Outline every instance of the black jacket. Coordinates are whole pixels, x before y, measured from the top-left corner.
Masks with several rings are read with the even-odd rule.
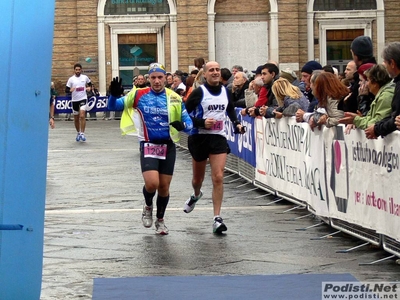
[[[232,99],[235,107],[239,107],[244,108],[246,107],[245,100],[245,90],[249,88],[249,81],[246,81],[243,86],[239,89],[235,90],[236,91],[232,93]]]
[[[354,72],[354,81],[352,85],[350,90],[351,94],[348,98],[343,104],[343,110],[346,112],[351,112],[356,113],[358,109],[362,114],[364,116],[367,114],[370,108],[370,105],[374,99],[374,96],[371,92],[369,95],[365,95],[359,96],[360,79],[358,72]],[[363,64],[370,63],[376,64],[377,63],[374,57],[373,57],[363,63]]]

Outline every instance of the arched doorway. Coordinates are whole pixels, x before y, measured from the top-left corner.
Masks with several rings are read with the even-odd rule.
[[[125,1],[99,0],[97,12],[98,26],[99,88],[101,93],[105,93],[107,88],[106,78],[107,70],[111,70],[111,77],[120,76],[124,79],[124,83],[131,84],[134,71],[137,73],[145,72],[146,68],[151,60],[156,60],[164,64],[166,63],[165,52],[170,53],[169,61],[171,69],[176,69],[178,65],[177,26],[176,21],[176,4],[175,0],[163,0],[155,2],[137,3],[133,0],[128,3]]]

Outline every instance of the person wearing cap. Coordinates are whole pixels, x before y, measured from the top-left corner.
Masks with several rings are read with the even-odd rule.
[[[256,77],[261,76],[262,71],[263,67],[263,65],[261,65],[257,67],[255,71],[254,69],[252,72],[255,76]]]
[[[357,95],[358,106],[357,113],[359,113],[363,116],[367,115],[370,109],[370,106],[375,97],[375,95],[369,90],[367,82],[367,78],[365,74],[365,72],[373,66],[376,64],[372,63],[365,63],[367,64],[363,64],[357,69],[358,83],[359,86],[358,91],[358,97]],[[345,98],[345,102],[351,97],[350,93],[349,96]]]
[[[282,71],[281,69],[279,77],[281,78],[281,77],[286,79],[293,85],[297,87],[303,92],[305,89],[305,83],[297,79],[297,74],[289,68],[283,70]]]
[[[395,84],[395,89],[393,98],[391,104],[391,114],[387,117],[365,129],[365,134],[368,139],[374,139],[380,136],[384,137],[391,133],[397,129],[400,129],[400,62],[400,42],[392,42],[387,45],[382,52],[383,64],[386,68],[390,76]]]
[[[315,107],[318,103],[318,101],[314,96],[311,89],[311,85],[310,81],[313,71],[318,70],[322,70],[322,66],[316,61],[309,61],[302,67],[301,72],[301,80],[304,84],[304,88],[303,93],[309,101],[310,103],[307,112],[313,113]]]
[[[144,181],[143,191],[144,199],[142,218],[143,225],[147,228],[153,227],[153,199],[157,191],[156,204],[157,208],[155,224],[156,234],[164,235],[168,234],[168,229],[165,225],[164,217],[170,196],[169,189],[173,174],[176,156],[175,142],[179,141],[179,131],[183,130],[189,132],[193,126],[192,120],[187,112],[180,96],[170,89],[165,88],[166,74],[164,66],[158,63],[152,63],[148,70],[150,87],[138,89],[134,87],[126,96],[121,97],[122,80],[117,77],[112,80],[110,88],[110,95],[108,101],[108,110],[123,111],[121,118],[121,128],[123,135],[136,131],[140,142],[140,158],[142,174]]]
[[[268,96],[274,95],[271,93],[272,92],[268,93],[270,91],[270,87],[268,83],[264,83],[257,94],[257,100],[254,104],[254,108],[247,108],[246,111],[247,114],[253,117],[255,117],[260,114],[259,113],[259,108],[267,104],[268,100]],[[262,81],[262,70],[264,69],[264,65],[259,65],[256,70],[252,71],[255,75],[254,79],[261,78]],[[279,74],[275,74],[276,76],[279,76]]]
[[[349,112],[357,113],[359,110],[364,117],[367,114],[370,108],[370,104],[371,104],[374,98],[374,94],[364,95],[359,98],[360,79],[358,73],[354,73],[354,82],[351,87],[349,96],[346,99],[343,104],[343,110]],[[363,64],[371,63],[376,64],[377,63],[373,55],[373,47],[371,39],[369,36],[358,36],[352,41],[350,49],[352,56],[358,70]]]
[[[193,193],[186,201],[183,209],[185,213],[189,213],[193,211],[197,202],[203,195],[201,188],[204,180],[207,163],[208,160],[211,167],[211,175],[213,187],[212,193],[213,209],[214,216],[212,228],[214,233],[220,234],[227,230],[227,228],[221,216],[221,210],[223,199],[223,179],[228,150],[226,134],[226,125],[225,120],[227,114],[233,125],[236,133],[244,133],[245,129],[238,120],[232,100],[232,95],[229,89],[220,84],[220,64],[214,61],[211,61],[206,63],[203,69],[206,81],[204,84],[193,90],[186,102],[186,107],[193,120],[194,126],[188,139],[188,147],[192,157],[192,166],[193,174],[192,181]]]

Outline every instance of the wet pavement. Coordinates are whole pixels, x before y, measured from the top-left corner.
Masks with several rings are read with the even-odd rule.
[[[98,278],[174,275],[256,275],[279,274],[327,274],[350,273],[360,281],[400,281],[400,267],[393,259],[370,265],[359,265],[359,263],[371,262],[389,256],[385,251],[367,246],[347,253],[336,253],[337,250],[351,249],[363,242],[344,234],[340,234],[317,240],[313,239],[336,231],[326,225],[300,230],[321,222],[303,209],[292,209],[295,205],[285,201],[269,205],[275,197],[227,173],[222,216],[228,228],[226,234],[219,236],[212,234],[212,220],[211,183],[208,167],[203,189],[204,195],[192,213],[186,215],[182,210],[184,202],[192,192],[191,185],[191,159],[189,153],[181,147],[177,152],[175,171],[171,186],[169,205],[164,219],[170,232],[167,236],[156,236],[153,228],[147,229],[142,226],[141,219],[143,182],[140,169],[137,137],[121,137],[119,129],[119,121],[115,120],[87,121],[86,142],[76,142],[73,122],[56,121],[56,128],[49,133],[49,143],[43,277],[41,299],[92,299],[93,279]]]

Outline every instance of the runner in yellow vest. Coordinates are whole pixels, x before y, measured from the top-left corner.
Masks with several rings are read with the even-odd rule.
[[[171,90],[165,88],[165,67],[157,62],[149,66],[149,72],[150,87],[134,89],[124,97],[120,97],[122,80],[117,78],[112,79],[110,90],[110,96],[108,100],[108,109],[112,111],[123,111],[121,118],[121,126],[122,134],[128,134],[136,131],[140,142],[140,157],[142,174],[145,183],[143,189],[144,200],[142,218],[143,226],[149,228],[153,226],[153,199],[157,191],[156,204],[157,208],[155,224],[156,234],[167,235],[169,230],[165,225],[164,216],[169,200],[169,189],[173,174],[176,156],[175,142],[179,141],[179,131],[183,130],[189,132],[193,126],[192,121],[185,108],[180,96]]]

